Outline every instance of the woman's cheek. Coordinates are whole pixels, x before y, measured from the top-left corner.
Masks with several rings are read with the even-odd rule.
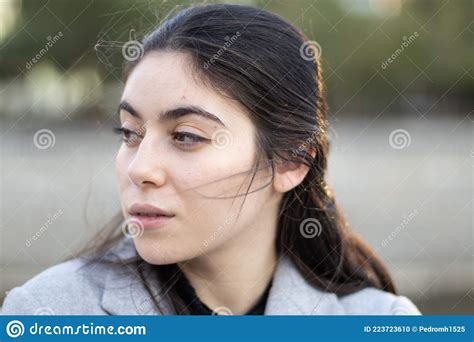
[[[212,163],[201,161],[193,161],[191,162],[178,160],[171,162],[168,168],[170,174],[169,176],[178,190],[184,193],[200,193],[207,188],[213,186],[213,182],[218,178],[214,174]]]

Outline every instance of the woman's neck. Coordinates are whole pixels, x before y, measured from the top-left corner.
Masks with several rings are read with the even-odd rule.
[[[213,310],[229,311],[235,315],[245,314],[255,304],[265,291],[273,275],[277,261],[277,257],[275,245],[275,230],[257,230],[250,230],[250,234],[244,234],[209,253],[179,264],[180,267],[194,288],[200,300]]]

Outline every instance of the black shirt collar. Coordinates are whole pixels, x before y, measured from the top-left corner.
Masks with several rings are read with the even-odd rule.
[[[202,302],[197,295],[195,290],[183,272],[181,271],[178,279],[176,283],[176,289],[179,295],[182,299],[191,312],[192,315],[208,315],[225,314],[225,310],[215,312],[209,308],[206,304]],[[265,291],[254,306],[244,314],[247,315],[263,315],[265,310],[267,300],[272,281],[270,281]]]

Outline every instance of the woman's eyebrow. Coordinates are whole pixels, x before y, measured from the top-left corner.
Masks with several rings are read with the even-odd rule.
[[[183,116],[194,114],[194,115],[198,115],[206,119],[213,121],[226,128],[225,124],[215,115],[205,110],[199,106],[192,105],[188,106],[180,107],[164,111],[158,114],[157,117],[160,122],[163,122],[177,119]],[[118,111],[122,110],[122,109],[130,113],[131,115],[143,120],[143,118],[126,100],[122,100],[118,107]]]

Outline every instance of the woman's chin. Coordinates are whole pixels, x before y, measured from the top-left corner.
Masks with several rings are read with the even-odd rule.
[[[136,249],[141,258],[150,264],[157,265],[164,265],[176,263],[181,262],[187,260],[192,257],[186,255],[182,255],[183,247],[180,252],[178,248],[171,248],[171,246],[167,246],[156,242],[149,239],[143,236],[134,238],[134,241]]]

